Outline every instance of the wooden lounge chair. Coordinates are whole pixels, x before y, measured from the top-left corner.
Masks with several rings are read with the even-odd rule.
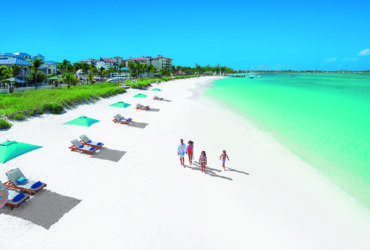
[[[8,199],[5,205],[10,207],[12,210],[14,207],[18,207],[24,202],[28,199],[30,198],[30,196],[29,194],[25,194],[15,190],[9,189],[0,181],[0,189],[6,189],[8,193]]]
[[[85,145],[81,144],[78,140],[74,139],[76,140],[72,140],[71,142],[73,145],[68,148],[72,150],[70,151],[77,151],[84,152],[89,154],[93,154],[98,148],[92,147]]]
[[[46,187],[46,184],[39,181],[28,180],[25,177],[19,168],[9,170],[6,174],[9,180],[3,184],[9,189],[14,189],[23,191],[28,193],[32,195]],[[20,183],[20,181],[21,177],[27,180],[25,183]]]
[[[97,142],[93,141],[90,139],[85,135],[81,135],[80,137],[81,141],[80,142],[84,145],[96,148],[100,148],[104,146],[104,143],[100,142]]]
[[[114,116],[113,122],[117,123],[128,124],[133,120],[130,118],[125,118],[118,114]]]
[[[137,110],[150,110],[150,107],[149,106],[145,106],[140,104],[137,104],[136,107]]]

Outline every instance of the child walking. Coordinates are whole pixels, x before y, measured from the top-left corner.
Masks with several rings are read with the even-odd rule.
[[[223,150],[221,156],[220,154],[220,159],[222,162],[222,166],[226,172],[225,164],[227,158],[228,161],[229,159],[229,158],[226,152],[226,150]]]
[[[189,140],[188,142],[187,151],[188,156],[190,165],[192,165],[193,154],[194,146],[193,141]]]
[[[202,172],[206,173],[205,172],[207,161],[206,152],[204,151],[202,151],[200,156],[199,158],[199,162],[201,166],[202,170]]]

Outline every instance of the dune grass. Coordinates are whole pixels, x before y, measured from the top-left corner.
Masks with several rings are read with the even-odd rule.
[[[137,80],[137,84],[135,80],[129,80],[124,83],[128,84],[131,88],[140,88],[138,89],[144,88],[150,86],[151,83],[161,82],[165,82],[169,81],[173,79],[172,77],[162,77],[160,78],[141,78]],[[175,76],[174,79],[182,79],[194,77],[198,77],[194,75],[187,75],[185,76]]]
[[[3,119],[0,119],[0,129],[6,129],[11,127],[13,125],[11,123]]]
[[[125,92],[126,90],[115,83],[99,83],[99,84],[71,86],[69,90],[67,87],[48,89],[29,90],[24,92],[0,95],[0,114],[6,116],[11,119],[22,120],[29,116],[37,114],[41,114],[47,111],[48,112],[56,114],[61,113],[65,107],[70,107],[86,101],[91,101]]]

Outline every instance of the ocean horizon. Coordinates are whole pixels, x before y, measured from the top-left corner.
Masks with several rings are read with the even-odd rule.
[[[253,79],[247,78],[236,78],[230,77],[218,80],[206,91],[206,95],[242,113],[260,129],[266,132],[291,151],[312,166],[333,183],[359,201],[368,208],[370,207],[370,73],[332,73],[328,74],[318,73],[265,73]]]

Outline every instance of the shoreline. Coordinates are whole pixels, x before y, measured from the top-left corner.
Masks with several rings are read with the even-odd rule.
[[[362,202],[347,191],[343,189],[339,186],[327,176],[321,172],[313,166],[305,159],[301,157],[298,153],[291,149],[282,142],[277,139],[274,134],[266,129],[262,124],[259,124],[246,114],[229,104],[227,101],[219,99],[206,95],[205,98],[209,100],[211,105],[217,105],[220,109],[224,109],[226,112],[229,111],[231,112],[240,119],[245,121],[249,127],[253,128],[261,134],[264,138],[277,147],[281,147],[282,148],[296,157],[307,165],[309,169],[313,171],[317,176],[319,178],[323,181],[329,183],[332,187],[336,189],[340,192],[343,197],[343,200],[347,200],[345,199],[348,198],[353,202],[365,209],[365,212],[370,212],[370,209]],[[201,91],[205,92],[209,88],[213,86],[210,84]]]
[[[367,250],[370,230],[370,214],[342,195],[329,183],[318,177],[311,167],[264,133],[260,131],[242,117],[201,94],[193,93],[190,89],[207,86],[217,77],[172,81],[158,85],[163,91],[159,93],[130,89],[127,93],[100,100],[94,104],[83,104],[59,116],[47,114],[18,123],[10,130],[0,134],[0,138],[17,140],[43,146],[43,148],[16,158],[0,168],[0,179],[5,181],[5,171],[19,166],[26,175],[46,182],[48,192],[37,194],[21,208],[6,212],[0,210],[0,227],[0,245],[7,249],[20,249],[16,240],[21,236],[23,244],[37,245],[41,249],[84,249],[88,248],[163,249],[320,249],[346,249]],[[95,140],[103,141],[108,149],[126,152],[118,162],[110,161],[68,151],[69,141],[83,133]],[[201,150],[207,150],[209,173],[203,175],[195,165],[181,168],[175,151],[180,137],[195,141],[195,161]],[[69,204],[71,199],[78,199],[79,203],[63,214],[46,229],[44,221],[35,215],[31,218],[27,211],[35,207],[44,208],[43,217],[52,217],[49,202],[62,200]],[[113,124],[111,120],[115,113],[121,113],[147,125],[144,129]],[[84,115],[101,120],[89,128],[63,125],[63,122]],[[218,155],[224,147],[230,155],[229,171],[222,172]],[[134,111],[136,102],[158,108],[159,112]],[[107,106],[119,100],[131,103],[132,107],[125,109],[114,108]],[[172,101],[170,102],[157,102],[150,99],[156,94]],[[149,95],[147,99],[136,99],[131,96],[141,92]]]

